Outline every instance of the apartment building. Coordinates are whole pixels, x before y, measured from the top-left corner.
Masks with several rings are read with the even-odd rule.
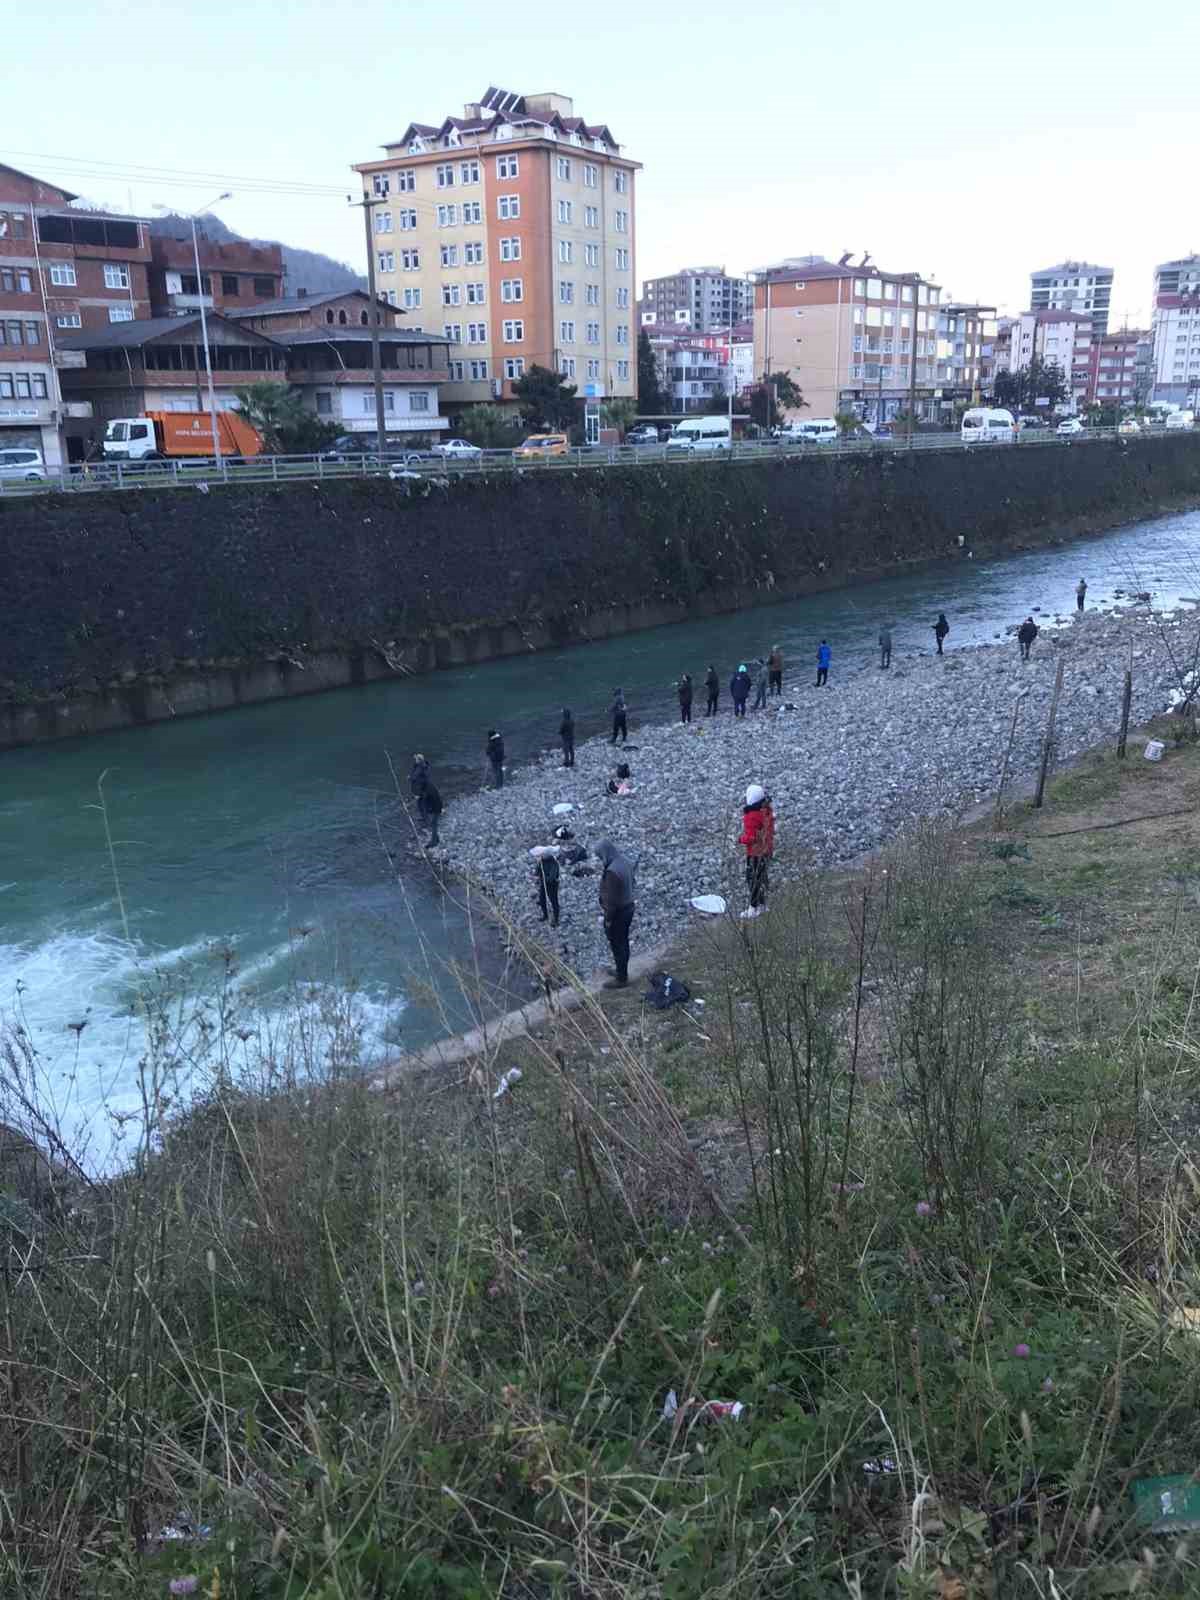
[[[149,315],[147,270],[150,252],[145,223],[139,219],[71,209],[75,194],[13,168],[0,165],[0,444],[36,446],[49,466],[62,460],[62,426],[66,409],[58,379],[59,367],[70,358],[59,351],[59,338],[84,328],[102,328]]]
[[[1093,338],[1090,354],[1087,403],[1119,408],[1144,403],[1148,396],[1150,376],[1148,359],[1149,337],[1147,331],[1127,329]]]
[[[217,242],[198,231],[196,252],[193,248],[190,227],[184,235],[166,236],[156,233],[151,236],[150,296],[152,316],[188,315],[199,310],[202,299],[205,310],[229,313],[283,295],[284,266],[282,248],[277,244],[260,244],[239,240]],[[199,254],[200,276],[197,280],[195,258]]]
[[[1094,327],[1090,315],[1066,310],[1024,311],[1012,324],[1009,369],[1017,372],[1028,367],[1035,358],[1047,365],[1056,365],[1062,370],[1068,393],[1067,408],[1078,411],[1089,403],[1094,335]]]
[[[377,288],[413,327],[441,335],[451,342],[447,404],[512,401],[512,386],[534,363],[558,371],[588,402],[636,395],[636,163],[625,156],[608,128],[574,116],[572,100],[559,94],[525,95],[490,87],[482,99],[436,125],[412,122],[397,141],[385,145],[383,158],[356,165],[372,210]]]
[[[691,339],[679,339],[665,351],[662,368],[664,390],[670,395],[670,411],[680,413],[705,411],[713,400],[728,397],[730,376],[729,345],[715,337]]]
[[[727,329],[750,316],[753,304],[753,285],[750,279],[728,275],[722,265],[682,269],[678,274],[645,280],[639,305],[639,319],[642,325],[653,323],[672,323],[700,334]]]
[[[872,264],[833,263],[820,256],[792,257],[755,273],[754,356],[757,376],[785,370],[799,386],[806,403],[801,417],[822,417],[852,411],[868,421],[887,421],[913,406],[920,417],[932,419],[936,410],[935,394],[940,288],[915,272],[889,273]]]
[[[1161,264],[1155,270],[1152,325],[1153,399],[1199,408],[1200,398],[1200,255],[1191,255]]]
[[[996,334],[996,307],[958,302],[945,302],[939,306],[937,316],[936,386],[941,389],[940,409],[947,410],[958,400],[976,401],[992,380],[990,353]]]
[[[1082,261],[1065,261],[1054,266],[1031,273],[1030,309],[1034,311],[1061,310],[1078,312],[1088,316],[1096,333],[1103,334],[1107,331],[1113,280],[1113,269]]]

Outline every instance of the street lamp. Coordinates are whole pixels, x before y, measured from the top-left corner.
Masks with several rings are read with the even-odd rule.
[[[198,249],[196,219],[202,212],[206,213],[215,205],[232,197],[232,192],[226,191],[204,206],[187,215],[191,228],[194,264],[201,323],[214,458],[217,463],[221,463],[221,451],[212,371],[211,358]],[[154,209],[168,212],[168,206],[156,205]]]

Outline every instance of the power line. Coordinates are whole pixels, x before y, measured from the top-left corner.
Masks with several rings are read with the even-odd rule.
[[[90,157],[80,158],[8,149],[4,151],[4,156],[47,163],[57,172],[76,173],[91,178],[157,183],[185,184],[189,186],[233,183],[246,190],[309,195],[320,197],[345,195],[345,185],[322,185],[287,179],[251,177],[196,170],[112,162]]]

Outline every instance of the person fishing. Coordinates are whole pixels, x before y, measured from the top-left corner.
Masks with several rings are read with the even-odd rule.
[[[756,691],[752,710],[766,709],[769,676],[768,667],[765,660],[760,659],[755,663],[754,682]]]
[[[933,626],[933,630],[935,634],[937,654],[941,655],[944,653],[943,649],[944,641],[950,630],[950,626],[944,612],[939,612],[937,620]]]
[[[1085,607],[1085,603],[1088,586],[1085,578],[1082,575],[1076,587],[1076,608],[1078,612],[1082,612]]]
[[[534,861],[534,880],[540,911],[540,920],[544,922],[549,919],[551,928],[557,928],[560,920],[559,889],[560,885],[560,867],[557,849],[547,846]]]
[[[880,654],[880,669],[884,670],[890,667],[892,651],[892,633],[889,625],[885,622],[880,628],[878,639]]]
[[[420,753],[414,753],[409,775],[410,792],[415,803],[419,829],[428,826],[428,815],[425,800],[426,791],[430,782],[430,768],[426,757]]]
[[[559,734],[563,755],[563,768],[571,768],[575,767],[575,725],[573,715],[570,709],[563,707],[560,725]]]
[[[692,719],[693,685],[691,676],[685,672],[678,681],[677,690],[680,709],[680,719],[682,723],[690,723]]]
[[[777,696],[782,696],[782,682],[784,662],[781,647],[777,644],[772,647],[768,659],[769,683],[770,693]]]

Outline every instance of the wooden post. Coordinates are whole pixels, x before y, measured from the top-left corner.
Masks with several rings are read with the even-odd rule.
[[[1019,712],[1027,691],[1025,691],[1015,699],[1009,737],[1005,751],[996,799],[995,822],[999,825],[1003,812],[1003,796],[1009,770],[1010,760],[1019,718]]]
[[[1127,737],[1131,708],[1132,686],[1132,672],[1131,667],[1125,670],[1121,722],[1117,748],[1117,757],[1123,759],[1127,756]]]
[[[1050,706],[1038,780],[1034,801],[1035,808],[1039,808],[1043,805],[1044,793],[1052,751],[1057,708],[1061,690],[1065,663],[1064,658],[1060,656],[1057,667],[1055,683]]]

